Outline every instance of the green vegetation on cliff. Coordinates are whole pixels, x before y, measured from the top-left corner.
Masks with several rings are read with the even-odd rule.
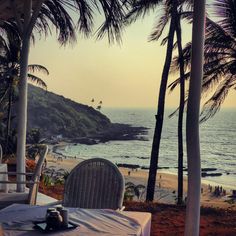
[[[28,130],[31,130],[33,128],[39,128],[41,133],[43,137],[49,137],[54,136],[61,135],[65,138],[77,138],[84,137],[93,136],[101,132],[110,127],[111,123],[109,119],[98,111],[93,108],[89,106],[80,104],[73,101],[64,97],[51,92],[47,92],[40,88],[36,87],[32,85],[29,85],[28,104]]]

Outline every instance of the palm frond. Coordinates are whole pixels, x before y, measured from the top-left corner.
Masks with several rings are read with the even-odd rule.
[[[163,31],[166,27],[166,26],[168,23],[170,19],[170,13],[168,7],[165,5],[161,6],[163,7],[163,12],[165,12],[161,15],[162,16],[158,18],[157,22],[156,22],[152,32],[151,33],[149,37],[149,41],[155,41],[159,40],[160,36],[162,35]]]
[[[69,13],[68,8],[68,1],[62,0],[46,0],[43,4],[39,13],[39,15],[36,24],[36,28],[38,33],[42,33],[46,35],[51,32],[49,22],[53,25],[54,25],[56,30],[58,34],[58,40],[61,44],[65,44],[68,42],[75,42],[76,38],[75,31],[75,26],[73,21]],[[76,9],[75,6],[74,9]]]
[[[210,19],[211,18],[207,18],[206,21],[206,38],[209,39],[209,38],[214,39],[214,43],[222,44],[226,44],[224,43],[227,42],[227,45],[230,46],[232,41],[233,43],[235,41],[233,37],[218,24]]]
[[[186,22],[191,24],[193,19],[193,11],[182,11],[184,12],[180,12],[180,18],[183,20],[188,21]]]
[[[179,112],[179,106],[178,108],[174,110],[171,114],[168,115],[168,118],[171,118],[175,116],[176,115],[177,115],[178,110]],[[186,97],[184,101],[184,107],[186,110],[188,99],[187,100],[188,95],[187,94]],[[188,93],[189,92],[185,93],[188,94]]]
[[[47,86],[45,82],[40,78],[34,75],[28,73],[28,78],[30,81],[31,82],[36,84],[41,87],[45,89],[47,89]]]
[[[236,38],[236,1],[234,0],[215,0],[213,4],[213,10],[215,14],[219,19],[218,23],[219,23],[224,30],[233,37]]]
[[[163,46],[167,44],[169,36],[168,38],[168,34],[167,36],[163,38],[161,42],[161,46]]]
[[[28,66],[28,71],[33,73],[38,72],[40,72],[46,75],[49,75],[49,72],[47,68],[41,65],[33,64],[29,65]]]
[[[136,0],[138,1],[134,1],[132,5],[132,9],[130,11],[126,16],[126,22],[129,24],[136,21],[137,19],[145,17],[148,14],[156,9],[156,6],[162,2],[161,0]],[[158,11],[157,14],[161,12],[159,11]]]
[[[100,6],[103,12],[104,17],[105,19],[103,23],[97,30],[97,39],[101,39],[103,38],[105,34],[107,34],[109,42],[110,43],[115,42],[113,41],[121,42],[121,36],[123,27],[123,23],[125,15],[125,11],[122,7],[123,4],[122,1],[116,0],[110,1],[112,0],[99,0]],[[99,10],[99,6],[97,6],[98,8]]]
[[[185,66],[185,71],[187,68],[190,69],[191,63],[191,49],[192,45],[191,43],[187,43],[184,48],[183,51],[184,62]],[[179,71],[179,60],[178,56],[175,56],[172,61],[171,67],[170,69],[170,73],[174,73]]]
[[[80,32],[83,32],[86,37],[88,37],[90,33],[91,35],[93,24],[93,11],[92,6],[89,5],[88,1],[84,0],[76,0],[77,4],[79,13],[78,26]]]
[[[232,77],[230,77],[225,81],[224,81],[218,86],[216,91],[213,95],[204,105],[201,113],[201,117],[200,122],[203,122],[214,116],[219,110],[227,95],[231,87],[230,82],[230,78]]]
[[[179,0],[179,5],[180,3],[183,7],[184,6],[186,13],[188,11],[192,11],[193,10],[194,0]]]
[[[235,62],[232,62],[232,61],[225,64],[217,64],[217,66],[215,66],[210,70],[206,71],[203,79],[202,90],[202,92],[209,92],[209,90],[211,90],[220,83],[222,82],[220,81],[225,81],[227,77],[232,76],[234,79],[235,75],[230,73],[229,71],[233,66],[234,68]]]
[[[180,78],[178,78],[170,84],[169,83],[168,87],[170,90],[171,93],[176,87],[177,86],[180,84]],[[184,79],[187,80],[189,80],[190,76],[190,72],[186,72],[188,73],[185,73]]]

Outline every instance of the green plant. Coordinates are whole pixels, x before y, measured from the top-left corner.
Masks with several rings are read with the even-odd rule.
[[[56,170],[53,168],[45,168],[45,170],[43,172],[43,183],[45,187],[53,186],[58,185],[64,185],[65,181],[69,174],[69,172],[67,170],[63,169]]]
[[[45,187],[52,186],[53,185],[53,181],[51,177],[48,175],[43,175],[43,181],[42,179],[43,184]]]
[[[130,200],[131,202],[134,198],[135,196],[138,200],[142,200],[141,199],[144,193],[146,188],[145,186],[140,184],[136,185],[135,184],[131,182],[127,182],[125,186],[125,190],[124,199],[126,200]]]

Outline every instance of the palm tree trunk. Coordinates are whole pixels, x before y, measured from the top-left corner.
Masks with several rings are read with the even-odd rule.
[[[172,14],[168,37],[167,49],[164,67],[163,69],[161,83],[159,93],[158,106],[157,110],[156,121],[153,140],[152,147],[151,156],[148,179],[147,190],[146,201],[153,201],[154,197],[156,180],[156,176],[158,167],[159,151],[163,122],[164,115],[165,101],[166,90],[169,72],[172,58],[173,46],[174,37],[175,29],[175,18],[177,11],[177,5],[176,1],[173,1]]]
[[[9,142],[10,133],[11,117],[12,106],[13,90],[13,81],[11,80],[9,84],[9,92],[8,103],[9,101],[8,107],[7,122],[7,126],[6,131],[7,129],[6,136],[6,150],[8,150],[9,146],[8,148]]]
[[[27,79],[27,74],[28,58],[30,43],[29,37],[25,37],[23,40],[22,45],[21,56],[20,61],[21,59],[20,68],[21,68],[20,75],[19,96],[18,107],[18,124],[17,131],[18,129],[17,136],[17,172],[21,173],[25,173],[25,153],[26,137],[26,133],[27,111],[27,92],[28,88]],[[22,192],[24,192],[25,188],[26,187],[22,184],[18,184],[17,187],[17,191]],[[22,175],[18,175],[17,178],[17,182],[21,182],[25,180],[24,176]]]
[[[24,24],[24,28],[22,38],[22,46],[20,56],[20,73],[19,94],[18,111],[17,144],[17,173],[25,173],[25,156],[26,134],[27,111],[27,91],[28,89],[27,78],[28,60],[30,44],[30,35],[27,30],[31,17],[32,1],[30,0],[25,0],[24,5],[25,5]],[[25,184],[17,184],[17,192],[25,192]],[[25,181],[25,175],[17,175],[17,182],[21,182]]]
[[[28,60],[30,44],[30,37],[37,18],[42,5],[45,0],[38,0],[35,7],[32,15],[31,16],[32,8],[32,0],[24,0],[24,23],[22,31],[22,45],[20,57],[20,79],[19,94],[18,115],[19,119],[18,120],[18,124],[17,131],[18,129],[17,140],[17,172],[25,173],[25,156],[26,134],[27,112],[27,99],[28,85],[27,80]],[[25,184],[17,184],[17,192],[24,192],[25,188]],[[25,176],[21,175],[17,175],[17,181],[21,182],[25,180]],[[21,28],[20,22],[18,27]],[[18,19],[16,15],[16,19]]]
[[[204,40],[205,32],[204,34],[205,26],[205,0],[195,0],[194,3],[193,29],[192,42],[191,76],[190,81],[189,93],[187,110],[186,131],[187,150],[188,170],[188,187],[187,204],[186,215],[185,236],[199,236],[200,210],[201,166],[200,151],[199,134],[199,116],[200,104],[201,88],[203,73]]]
[[[184,62],[182,44],[182,37],[180,17],[179,14],[176,19],[176,29],[177,41],[179,58],[180,74],[180,99],[179,106],[178,127],[178,195],[177,204],[180,205],[183,203],[183,119],[185,100],[185,84],[184,73],[185,75],[184,66]]]

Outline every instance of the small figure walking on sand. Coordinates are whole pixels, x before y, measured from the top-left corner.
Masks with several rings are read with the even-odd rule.
[[[212,186],[210,184],[210,194],[212,191]]]
[[[223,189],[223,196],[226,196],[226,191],[227,190]]]
[[[223,189],[221,185],[220,187],[220,192],[221,194]]]

